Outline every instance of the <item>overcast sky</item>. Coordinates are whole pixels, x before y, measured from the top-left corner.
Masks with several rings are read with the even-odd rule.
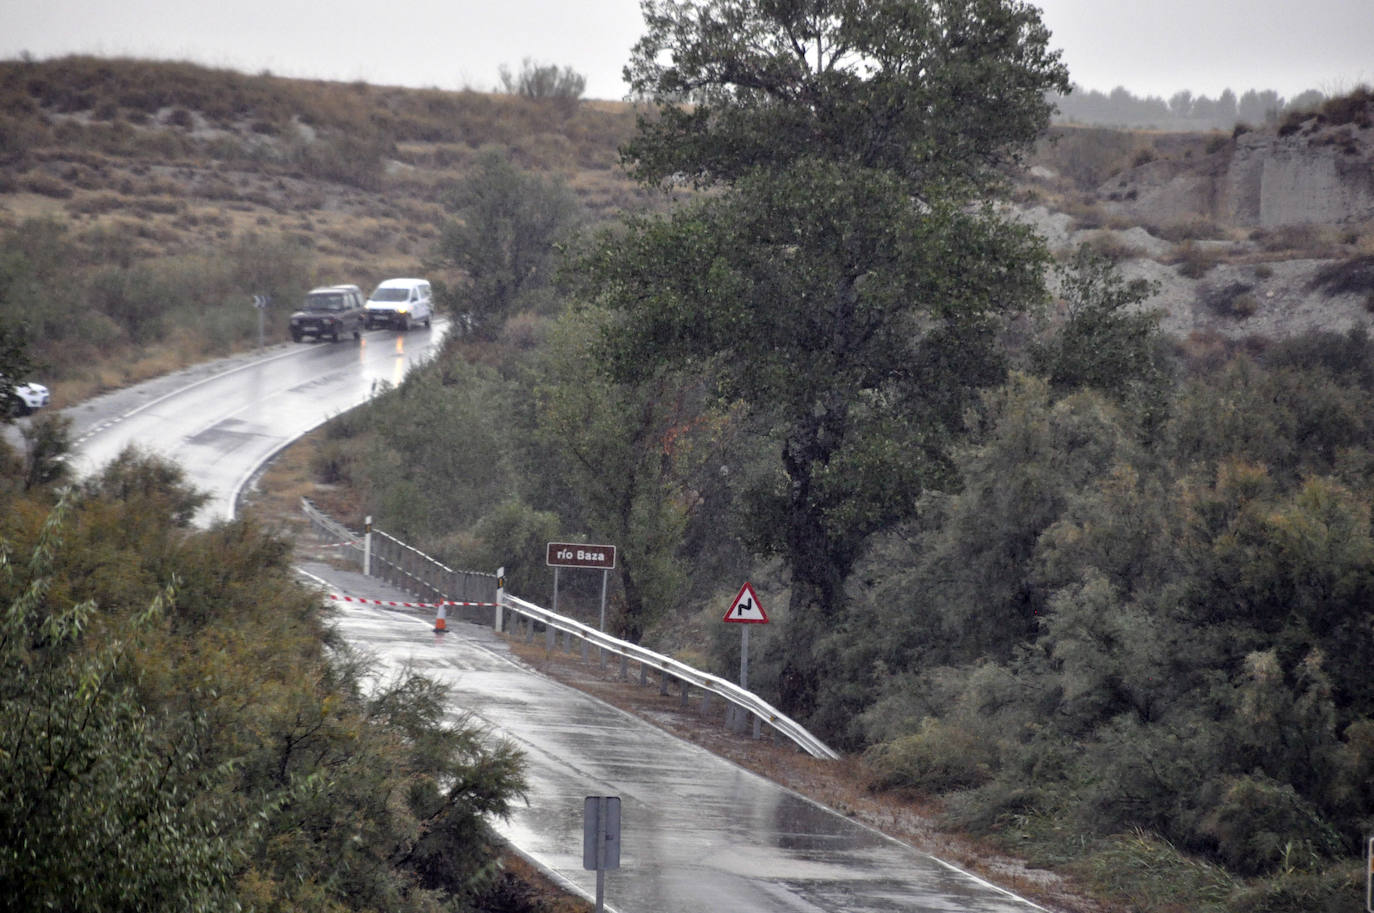
[[[642,27],[638,0],[325,0],[0,0],[0,57],[11,59],[26,51],[38,59],[71,53],[187,60],[249,72],[423,87],[493,89],[502,63],[517,71],[523,59],[571,67],[588,78],[587,97],[617,99],[625,95],[620,72]],[[1334,95],[1374,81],[1374,3],[1368,0],[1044,0],[1039,6],[1076,84],[1105,92],[1122,85],[1134,94],[1166,97],[1182,89],[1214,97],[1223,90],[1272,89],[1289,98],[1309,88]]]

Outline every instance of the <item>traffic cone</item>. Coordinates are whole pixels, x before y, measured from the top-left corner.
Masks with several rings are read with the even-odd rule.
[[[438,612],[434,627],[434,631],[441,634],[446,632],[446,606],[441,604],[438,608]]]

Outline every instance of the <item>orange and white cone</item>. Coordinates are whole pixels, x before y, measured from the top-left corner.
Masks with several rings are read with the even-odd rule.
[[[438,609],[437,617],[435,622],[434,631],[437,633],[446,633],[446,606],[440,605]]]

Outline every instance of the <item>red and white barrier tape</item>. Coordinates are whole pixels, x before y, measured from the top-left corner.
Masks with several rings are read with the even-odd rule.
[[[330,548],[353,547],[361,547],[361,543],[353,541],[324,544],[317,544],[312,547],[325,549]]]
[[[421,603],[403,602],[369,599],[335,594],[331,594],[329,598],[333,600],[355,603],[401,607],[435,608],[453,606],[495,607],[499,603],[491,602],[445,601],[434,603]]]

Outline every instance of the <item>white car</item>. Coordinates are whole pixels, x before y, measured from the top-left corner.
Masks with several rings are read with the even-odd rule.
[[[368,298],[365,308],[365,325],[370,329],[382,326],[389,326],[404,331],[419,322],[430,328],[433,314],[432,285],[424,279],[410,278],[396,278],[382,281]]]
[[[47,405],[50,400],[50,391],[45,385],[29,382],[22,384],[16,384],[11,391],[7,411],[11,414],[21,416],[29,415],[34,411]]]

